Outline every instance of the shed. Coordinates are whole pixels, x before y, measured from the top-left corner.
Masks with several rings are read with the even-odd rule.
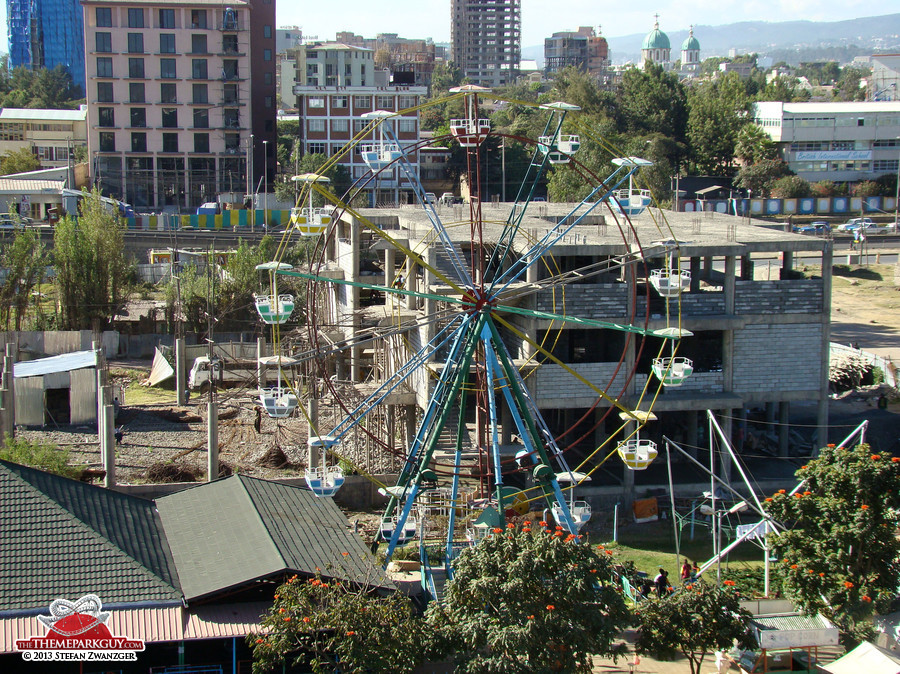
[[[867,642],[863,642],[854,649],[842,657],[827,665],[821,667],[831,674],[858,674],[863,671],[867,674],[900,674],[900,655]]]
[[[759,646],[759,650],[742,652],[738,663],[743,674],[767,674],[771,672],[789,671],[798,674],[802,672],[815,672],[818,659],[818,647],[838,646],[839,632],[838,628],[821,615],[805,616],[794,613],[789,614],[763,615],[754,617],[750,624],[751,631]]]
[[[93,351],[79,351],[30,361],[17,362],[14,366],[15,388],[15,418],[17,424],[29,426],[94,423],[97,418],[97,354]]]

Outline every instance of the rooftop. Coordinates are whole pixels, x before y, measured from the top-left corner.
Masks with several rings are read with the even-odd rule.
[[[28,121],[32,120],[49,121],[85,121],[87,114],[87,106],[83,105],[78,109],[72,110],[50,109],[38,109],[4,108],[0,109],[0,121]]]

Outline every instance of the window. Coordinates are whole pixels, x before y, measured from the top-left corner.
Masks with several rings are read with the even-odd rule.
[[[344,133],[349,131],[349,119],[331,119],[331,127],[332,133]]]
[[[263,52],[263,57],[264,61],[271,61],[272,59],[272,50],[270,49],[264,49]]]
[[[141,33],[128,33],[128,53],[144,53],[143,34]]]
[[[160,36],[160,53],[165,54],[172,54],[176,53],[175,35],[173,34],[162,33]]]
[[[159,27],[166,29],[175,29],[175,9],[159,9]]]
[[[128,26],[131,28],[144,28],[144,20],[143,9],[139,8],[128,8]]]
[[[237,60],[226,59],[228,60],[223,60],[222,71],[223,80],[235,80],[239,79],[238,62]]]
[[[307,144],[307,154],[327,154],[327,146],[325,143],[311,142]]]
[[[176,78],[176,60],[168,58],[160,58],[160,78],[167,79],[172,79]]]
[[[876,172],[885,172],[896,173],[900,164],[900,160],[896,159],[891,160],[874,160],[873,165],[873,170]]]
[[[192,53],[197,54],[204,54],[208,53],[207,46],[207,36],[204,34],[194,34],[191,36],[192,40]]]
[[[263,78],[264,84],[269,85],[273,84],[273,77],[272,73],[268,71],[264,73]]]
[[[129,85],[129,101],[132,103],[146,103],[145,92],[145,84],[142,82],[131,82]]]
[[[209,128],[209,110],[206,108],[193,109],[193,128]]]
[[[237,14],[233,8],[226,8],[223,13],[222,26],[223,30],[238,30],[238,25]]]
[[[238,39],[237,35],[223,35],[223,52],[226,54],[230,54],[234,55],[239,53],[238,46]]]
[[[240,128],[239,111],[236,109],[225,109],[223,112],[223,124],[225,128]]]
[[[348,104],[348,96],[344,96],[332,96],[331,105],[333,109],[340,109],[347,108]]]
[[[160,88],[160,102],[165,103],[177,103],[177,89],[175,83],[161,83]]]
[[[308,99],[308,108],[325,108],[325,101],[324,97],[318,96],[313,96]]]
[[[97,77],[113,77],[112,57],[97,57],[96,64],[97,62]]]
[[[208,84],[192,84],[192,96],[193,94],[192,102],[204,104],[209,102],[208,95]]]
[[[97,82],[97,102],[113,102],[113,83],[109,82]]]
[[[892,147],[896,147],[900,146],[900,139],[884,139],[874,141],[873,146],[875,148]]]
[[[274,100],[273,102],[273,97],[269,96],[265,96],[264,99],[264,107],[267,108],[272,108],[273,106]]]
[[[206,59],[192,59],[192,79],[208,79],[208,68]]]
[[[146,127],[146,108],[130,108],[130,117],[131,127],[142,128]]]
[[[355,109],[371,109],[371,96],[353,96],[353,104]]]
[[[387,110],[391,111],[394,110],[394,97],[390,96],[376,96],[376,108],[382,110]]]
[[[324,133],[326,130],[326,123],[324,119],[309,119],[308,122],[308,131],[311,133]]]
[[[413,95],[399,95],[398,98],[398,104],[400,109],[405,109],[415,107],[417,104],[417,97]]]
[[[363,119],[354,119],[353,122],[353,130],[354,134],[361,133],[368,123],[369,120]]]
[[[147,134],[144,132],[133,132],[131,135],[131,152],[147,152]]]
[[[201,153],[209,153],[209,133],[194,133],[194,152]]]
[[[128,58],[129,66],[129,77],[133,79],[141,79],[145,77],[144,62],[144,58]]]
[[[111,37],[111,33],[107,32],[97,32],[95,35],[95,52],[108,53],[112,52]]]
[[[238,96],[238,88],[236,84],[225,84],[223,87],[223,104],[230,105],[238,104],[239,101]]]
[[[264,31],[263,29],[264,37],[264,38],[268,38],[267,39],[272,37],[272,26],[268,25],[264,25]]]
[[[398,132],[403,133],[415,133],[416,129],[416,119],[403,119],[401,118],[398,122]]]
[[[227,133],[224,135],[225,145],[225,151],[234,154],[240,153],[240,134],[236,133]]]
[[[114,114],[114,108],[108,107],[98,108],[98,126],[103,127],[115,127]]]
[[[97,27],[112,27],[112,19],[111,8],[106,7],[104,8],[96,8],[95,12],[96,24]]]
[[[191,29],[207,29],[207,10],[195,10],[191,10]]]
[[[177,115],[177,108],[163,108],[161,112],[162,114],[162,128],[178,128]]]
[[[102,152],[115,152],[115,133],[111,132],[99,132],[99,150]]]
[[[178,152],[178,133],[162,133],[162,152]]]

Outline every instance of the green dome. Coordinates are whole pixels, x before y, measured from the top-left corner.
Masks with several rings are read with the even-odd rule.
[[[660,31],[657,24],[656,26],[645,38],[642,45],[642,50],[663,49],[670,49],[670,42],[668,37],[664,32]]]
[[[696,50],[699,51],[700,47],[699,41],[692,34],[682,43],[682,51]]]

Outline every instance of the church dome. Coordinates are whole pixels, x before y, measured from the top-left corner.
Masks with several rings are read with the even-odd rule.
[[[695,38],[693,33],[693,29],[691,28],[689,36],[685,40],[682,45],[682,51],[696,50],[699,51],[700,47],[699,41]]]
[[[657,21],[654,28],[644,39],[641,50],[664,49],[670,49],[670,42],[668,36],[659,29],[659,25]]]

